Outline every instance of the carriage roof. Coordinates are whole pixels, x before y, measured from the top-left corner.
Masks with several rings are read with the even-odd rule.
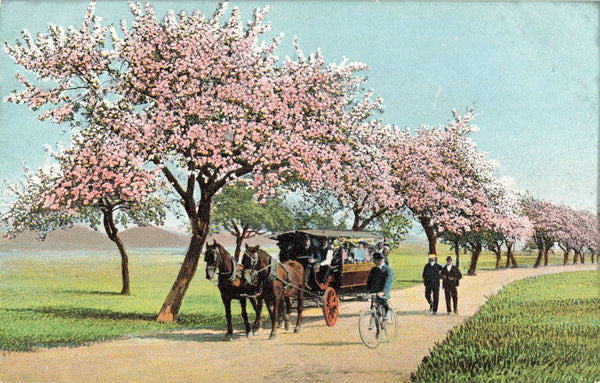
[[[313,237],[330,238],[347,239],[356,241],[361,239],[373,241],[374,240],[382,240],[383,237],[372,233],[363,231],[335,230],[325,230],[309,229],[307,230],[300,230],[284,232],[271,236],[270,238],[280,241],[284,241],[289,238],[297,237],[301,234]]]

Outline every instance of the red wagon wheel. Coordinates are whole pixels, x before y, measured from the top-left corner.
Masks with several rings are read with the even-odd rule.
[[[325,291],[323,298],[323,313],[325,321],[329,327],[334,326],[337,321],[338,314],[339,308],[339,304],[338,297],[336,292],[333,288],[329,287]]]

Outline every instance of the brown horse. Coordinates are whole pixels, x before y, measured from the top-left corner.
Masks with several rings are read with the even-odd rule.
[[[240,278],[242,271],[242,266],[237,264],[232,256],[227,252],[223,246],[214,241],[213,245],[207,244],[204,261],[206,262],[206,278],[210,280],[214,277],[215,271],[218,271],[218,286],[225,309],[227,324],[227,333],[224,340],[231,340],[233,333],[231,309],[231,302],[234,298],[240,302],[241,310],[241,314],[244,321],[246,337],[250,337],[260,328],[261,322],[261,317],[262,303],[253,298],[249,298],[252,305],[255,311],[256,317],[252,327],[250,326],[246,309],[246,292],[244,288],[244,281]]]
[[[289,325],[290,297],[296,295],[298,316],[294,332],[299,332],[301,325],[303,306],[303,296],[305,285],[304,269],[300,263],[291,260],[284,263],[278,262],[258,246],[251,247],[246,244],[246,250],[243,256],[242,261],[244,272],[244,278],[258,290],[257,296],[259,301],[264,300],[267,305],[271,321],[271,330],[270,339],[276,338],[276,324],[279,313],[279,306],[283,298],[287,307],[287,313],[284,314],[284,319],[287,331]]]

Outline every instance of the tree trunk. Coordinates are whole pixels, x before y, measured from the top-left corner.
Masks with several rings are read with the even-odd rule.
[[[460,265],[460,253],[459,242],[457,238],[455,241],[454,253],[455,251],[455,258],[456,262],[455,262],[457,269]]]
[[[358,213],[354,212],[354,216],[353,223],[351,229],[353,231],[360,231],[361,222]]]
[[[200,233],[192,236],[189,247],[187,251],[178,275],[174,283],[163,304],[157,319],[157,321],[162,323],[175,322],[184,296],[190,283],[194,276],[198,265],[203,247],[206,240],[207,234]]]
[[[563,265],[567,265],[569,261],[569,256],[570,250],[567,246],[567,248],[562,251],[564,251],[563,264]]]
[[[514,254],[513,249],[514,243],[508,242],[506,242],[507,252],[507,257],[506,268],[508,268],[509,264],[509,262],[512,266],[512,268],[518,268],[518,267]]]
[[[580,256],[579,252],[575,249],[574,250],[573,264],[578,264],[579,262]]]
[[[501,262],[502,250],[501,245],[498,245],[494,251],[494,252],[496,255],[496,264],[495,269],[499,269],[501,266]]]
[[[535,263],[533,267],[536,268],[540,266],[544,253],[544,243],[543,239],[539,236],[535,237],[535,241],[538,251],[538,255],[536,259]]]
[[[533,267],[535,268],[540,267],[543,256],[544,251],[542,246],[541,248],[538,248],[538,255],[536,259],[535,263]]]
[[[121,257],[121,267],[122,283],[122,287],[121,294],[126,295],[130,295],[130,285],[128,265],[128,256],[125,250],[125,248],[120,238],[117,237],[115,242],[119,250]]]
[[[473,247],[470,265],[467,274],[472,276],[476,274],[476,270],[478,259],[481,253],[482,249],[482,245],[480,241],[477,241]]]
[[[552,246],[548,246],[546,245],[544,249],[544,266],[548,266],[549,264],[549,255],[550,247]]]
[[[119,251],[121,258],[121,265],[122,287],[121,294],[126,295],[130,295],[130,285],[128,265],[128,257],[123,243],[118,234],[118,230],[114,224],[113,213],[113,206],[106,206],[101,208],[103,215],[103,220],[105,231],[109,239],[115,243]]]
[[[195,203],[193,199],[193,193],[188,193],[185,202],[185,208],[191,223],[192,231],[191,241],[176,279],[163,304],[156,321],[163,323],[175,322],[187,289],[196,272],[204,245],[209,231],[211,201],[213,195],[203,189],[197,212],[194,210]],[[192,189],[188,184],[188,190]]]
[[[435,229],[431,226],[429,218],[425,217],[420,217],[419,220],[424,230],[428,240],[428,244],[429,248],[428,247],[429,254],[433,254],[437,255],[436,247],[437,235]]]
[[[242,244],[244,240],[244,236],[242,235],[240,235],[235,237],[236,239],[236,245],[234,253],[234,258],[236,262],[238,262],[240,258],[241,252]]]
[[[236,222],[232,220],[231,223],[232,228],[230,232],[236,239],[236,246],[234,252],[234,258],[237,263],[240,257],[243,241],[249,237],[249,225],[243,225],[241,229],[236,223]]]

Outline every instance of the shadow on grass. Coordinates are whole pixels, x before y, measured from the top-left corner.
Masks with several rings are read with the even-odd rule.
[[[6,309],[3,311],[16,313],[49,315],[63,319],[88,319],[111,320],[125,320],[142,321],[156,323],[157,313],[137,313],[113,311],[112,310],[81,307],[53,306],[41,306],[43,307]],[[179,314],[176,326],[180,328],[189,327],[204,327],[217,329],[225,324],[224,316],[218,315],[190,314]]]
[[[44,307],[12,309],[6,309],[7,312],[36,313],[50,315],[61,318],[80,319],[87,319],[91,318],[100,319],[123,320],[123,319],[149,321],[155,321],[157,315],[154,313],[130,313],[118,312],[107,310],[95,309],[79,307],[67,307],[61,306],[57,307],[47,306],[42,306]]]
[[[96,295],[119,296],[128,297],[132,295],[127,295],[119,293],[120,292],[102,291],[98,291],[78,290],[63,290],[59,293],[70,294],[92,295]]]

